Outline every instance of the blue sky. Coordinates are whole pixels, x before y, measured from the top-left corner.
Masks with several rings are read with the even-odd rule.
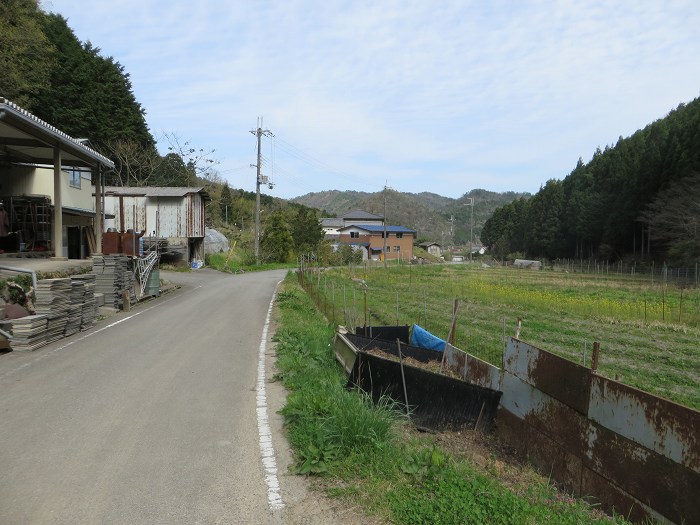
[[[597,147],[606,147],[700,95],[700,11],[696,1],[585,1],[295,0],[273,1],[210,0],[123,0],[89,2],[82,0],[42,0],[43,9],[63,15],[80,40],[88,40],[121,63],[130,74],[136,99],[145,107],[147,121],[163,152],[167,152],[163,133],[173,134],[197,148],[214,149],[218,172],[233,187],[255,191],[256,141],[251,132],[260,116],[275,138],[263,140],[264,172],[276,185],[265,193],[283,198],[332,189],[376,192],[386,184],[401,192],[434,192],[454,199],[475,188],[536,192],[548,179],[566,177],[581,156],[587,162]]]

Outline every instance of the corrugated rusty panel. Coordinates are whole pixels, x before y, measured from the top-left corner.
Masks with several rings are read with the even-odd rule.
[[[496,413],[495,427],[499,436],[514,447],[521,456],[528,458],[539,471],[545,473],[572,494],[577,497],[581,497],[580,486],[582,467],[582,459],[570,453],[555,440],[506,410],[501,406]]]
[[[591,400],[588,414],[591,419],[619,434],[694,470],[700,473],[700,412],[655,396],[612,380],[597,376],[592,381]]]
[[[554,469],[551,474],[558,480],[570,480],[573,469],[557,463],[556,458],[561,458],[563,450],[581,459],[584,465],[623,490],[632,498],[648,505],[676,523],[693,516],[700,516],[700,499],[688,495],[688,487],[700,487],[700,478],[699,474],[596,423],[564,404],[541,392],[512,374],[504,373],[502,407],[514,416],[523,420],[524,424],[517,439],[528,439],[526,447],[529,455],[542,458],[541,470]],[[604,496],[605,490],[593,493],[581,489],[583,495]],[[538,437],[532,435],[533,429],[542,435]]]
[[[186,206],[186,237],[193,237],[195,227],[194,223],[195,219],[194,212],[193,194],[187,194],[184,198]]]
[[[604,509],[624,516],[634,523],[651,522],[668,522],[662,516],[649,507],[637,501],[623,490],[588,468],[583,466],[580,486],[581,494],[587,495],[586,500],[595,505],[599,505]]]
[[[445,358],[447,367],[454,372],[462,376],[467,382],[496,390],[500,390],[500,368],[479,359],[464,351],[453,346],[448,343],[445,350]]]
[[[700,514],[700,474],[593,422],[588,419],[588,449],[584,462],[592,471],[609,480],[639,501],[650,507],[675,523],[692,523]],[[595,494],[603,498],[604,494]]]
[[[504,363],[506,371],[518,377],[583,414],[587,413],[590,396],[590,370],[568,360],[510,337],[506,350]]]
[[[501,401],[501,406],[519,418],[523,419],[530,414],[542,410],[546,404],[547,400],[544,394],[523,380],[506,371],[503,375],[501,386],[503,394]]]
[[[177,207],[177,218],[176,237],[187,237],[186,220],[187,222],[187,201],[182,199]]]

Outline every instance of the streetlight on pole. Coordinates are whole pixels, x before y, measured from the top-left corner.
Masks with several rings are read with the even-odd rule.
[[[470,219],[470,233],[469,254],[469,259],[472,263],[473,239],[473,219],[474,197],[468,197],[470,202],[467,204],[463,204],[466,206],[471,206]]]

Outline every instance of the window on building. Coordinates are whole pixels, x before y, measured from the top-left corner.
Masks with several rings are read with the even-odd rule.
[[[74,188],[81,189],[81,171],[75,168],[71,168],[67,170],[69,177],[69,185]]]
[[[350,237],[353,238],[359,238],[359,232],[353,231],[350,232]]]
[[[397,239],[401,239],[403,237],[403,233],[396,233],[396,237]]]
[[[394,246],[394,252],[400,252],[400,248],[402,247],[398,246]]]

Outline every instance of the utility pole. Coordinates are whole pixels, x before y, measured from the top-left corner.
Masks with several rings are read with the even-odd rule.
[[[268,136],[274,136],[269,130],[262,130],[263,122],[262,117],[258,117],[258,125],[256,129],[249,131],[257,137],[257,163],[251,167],[257,167],[256,184],[255,229],[255,253],[256,265],[260,262],[259,258],[260,226],[260,187],[263,180],[263,176],[261,172],[261,166],[262,162],[261,153],[261,139],[263,135]]]
[[[384,209],[383,224],[383,254],[384,268],[387,269],[387,240],[386,217],[386,193],[388,189],[391,189],[386,183],[383,190]]]
[[[470,203],[464,205],[471,206],[470,225],[470,232],[469,255],[469,259],[472,263],[473,239],[473,218],[474,198],[469,196]]]
[[[386,191],[387,187],[385,184],[383,191],[384,208],[383,215],[383,256],[384,268],[387,269],[386,250],[386,239],[387,235],[386,222]]]

